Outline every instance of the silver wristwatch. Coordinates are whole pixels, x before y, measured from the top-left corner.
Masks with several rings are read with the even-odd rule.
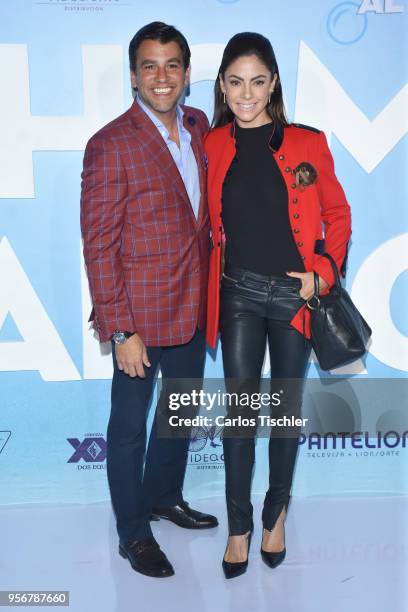
[[[114,333],[113,332],[112,339],[115,344],[124,344],[127,340],[132,334],[128,332],[118,331]]]

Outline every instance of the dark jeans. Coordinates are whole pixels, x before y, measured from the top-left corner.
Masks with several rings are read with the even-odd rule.
[[[224,374],[228,391],[254,392],[258,390],[267,341],[269,347],[271,370],[271,393],[279,391],[283,380],[287,383],[285,388],[286,398],[280,409],[282,414],[300,416],[303,383],[310,354],[310,345],[296,329],[290,326],[290,321],[304,302],[298,293],[302,282],[298,279],[259,275],[229,266],[222,277],[220,323]],[[250,500],[250,491],[255,452],[255,431],[240,435],[239,429],[225,428],[223,441],[226,481],[226,497],[230,536],[243,534],[252,528],[252,506]],[[283,507],[288,507],[299,438],[295,433],[287,437],[277,437],[274,432],[269,441],[269,488],[265,497],[262,519],[265,528],[272,529]]]
[[[167,408],[167,397],[164,388],[158,402],[154,421],[152,427],[144,467],[144,460],[146,449],[146,420],[158,366],[160,364],[164,386],[167,380],[172,392],[177,391],[178,379],[187,379],[182,382],[182,392],[188,391],[189,379],[194,379],[194,389],[198,379],[202,379],[205,359],[205,341],[203,332],[197,330],[193,338],[187,344],[167,347],[147,347],[151,368],[145,367],[146,378],[132,378],[118,369],[114,349],[113,354],[114,370],[111,397],[111,411],[107,435],[107,471],[112,502],[116,517],[119,537],[123,542],[152,536],[149,520],[152,507],[163,507],[175,505],[182,501],[182,489],[186,465],[189,439],[183,438],[172,439],[157,436],[157,412],[161,405]]]

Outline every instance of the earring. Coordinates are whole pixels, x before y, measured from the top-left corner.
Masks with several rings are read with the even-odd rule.
[[[271,93],[269,93],[268,104],[272,103],[271,102]]]
[[[223,103],[226,104],[226,95],[224,91],[223,96]]]

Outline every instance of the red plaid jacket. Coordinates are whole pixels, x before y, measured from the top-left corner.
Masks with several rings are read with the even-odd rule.
[[[87,144],[82,175],[81,226],[90,291],[94,308],[90,318],[101,342],[108,341],[115,331],[138,332],[147,346],[164,346],[182,344],[189,341],[198,326],[201,330],[205,326],[209,246],[209,223],[206,194],[206,173],[203,137],[209,130],[208,120],[202,111],[184,106],[184,126],[191,133],[193,150],[198,164],[201,193],[199,213],[197,221],[182,179],[161,134],[135,101],[129,110],[96,133]]]

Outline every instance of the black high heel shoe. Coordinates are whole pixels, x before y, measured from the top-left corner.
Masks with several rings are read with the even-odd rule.
[[[247,539],[248,545],[248,554],[246,560],[241,562],[228,562],[223,559],[222,564],[223,569],[224,573],[226,579],[234,578],[239,576],[246,572],[248,565],[248,560],[249,554],[252,535],[252,529],[248,535]]]
[[[276,567],[282,563],[285,558],[286,554],[286,546],[284,546],[283,550],[278,552],[269,552],[263,550],[261,544],[261,554],[262,558],[266,565],[272,569],[276,568]],[[283,524],[284,534],[284,543],[285,541],[285,529]],[[263,528],[267,531],[271,531],[265,528]]]

